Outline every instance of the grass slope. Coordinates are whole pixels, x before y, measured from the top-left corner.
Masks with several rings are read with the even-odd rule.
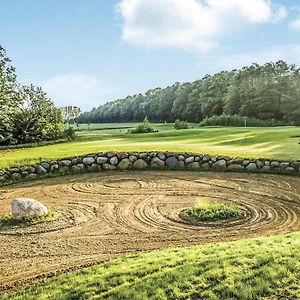
[[[294,233],[288,235],[231,242],[185,248],[170,249],[139,254],[115,260],[79,271],[67,274],[48,280],[43,284],[31,287],[12,295],[3,295],[1,299],[92,299],[205,299],[300,299],[300,233]]]
[[[208,153],[214,155],[227,155],[233,157],[240,157],[242,152],[243,157],[253,157],[257,158],[261,157],[285,160],[299,159],[300,146],[299,141],[300,129],[296,127],[254,128],[242,128],[226,127],[204,128],[194,127],[193,129],[179,130],[173,130],[173,124],[157,124],[153,126],[160,131],[158,133],[144,134],[127,134],[127,129],[118,129],[79,131],[77,140],[65,143],[25,149],[4,150],[0,151],[0,168],[9,167],[15,165],[36,163],[40,161],[106,151],[150,151],[154,150],[161,151],[188,152]]]

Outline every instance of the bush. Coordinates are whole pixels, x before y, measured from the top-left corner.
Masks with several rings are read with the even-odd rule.
[[[189,127],[188,123],[185,121],[184,121],[177,119],[176,121],[175,119],[174,128],[177,130],[184,129],[188,129]]]
[[[220,115],[216,115],[209,117],[207,117],[201,121],[199,125],[202,126],[225,126],[244,127],[248,126],[249,127],[266,127],[287,126],[293,126],[294,124],[290,122],[285,122],[273,119],[269,120],[262,120],[254,118],[239,116],[241,115],[229,115],[224,114]]]
[[[138,125],[135,129],[131,130],[131,133],[147,133],[158,132],[158,131],[153,129],[147,117],[145,117],[143,123]]]
[[[70,127],[64,130],[64,136],[69,140],[74,140],[76,136],[76,133],[74,128],[72,127]]]
[[[222,220],[241,216],[242,212],[238,206],[232,203],[228,204],[220,203],[209,203],[205,202],[203,203],[199,203],[196,207],[190,208],[186,210],[186,214],[190,217],[191,217],[199,221],[211,221]]]

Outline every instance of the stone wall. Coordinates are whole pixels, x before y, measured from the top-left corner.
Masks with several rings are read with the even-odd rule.
[[[0,170],[0,182],[4,183],[9,182],[34,179],[34,178],[51,176],[76,173],[95,172],[99,172],[111,170],[126,170],[135,169],[139,170],[152,169],[174,169],[202,171],[210,170],[215,171],[255,172],[300,175],[300,160],[290,162],[265,159],[235,159],[225,156],[210,156],[206,154],[174,153],[153,152],[141,153],[128,153],[106,152],[79,157],[69,158],[58,160],[45,161],[35,165],[14,167],[6,170]]]

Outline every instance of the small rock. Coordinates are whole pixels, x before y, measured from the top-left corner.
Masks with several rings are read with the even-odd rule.
[[[95,161],[94,157],[84,157],[82,161],[85,165],[92,165]]]
[[[71,160],[62,160],[58,163],[62,166],[66,166],[67,167],[71,166],[72,162]]]
[[[20,180],[22,177],[23,176],[19,173],[13,173],[11,176],[12,179],[15,180]]]
[[[206,154],[205,154],[202,159],[203,162],[208,162],[210,160],[210,156]]]
[[[287,169],[285,168],[289,167],[290,164],[286,162],[282,162],[281,164],[280,162],[280,168],[283,169]]]
[[[157,157],[161,160],[165,160],[166,159],[166,155],[163,153],[161,152],[157,154]]]
[[[258,168],[262,168],[264,165],[264,164],[261,160],[257,160],[256,163],[256,164]]]
[[[107,157],[99,156],[101,157],[97,157],[97,164],[103,164],[107,163],[108,159]]]
[[[268,165],[266,165],[262,167],[262,170],[267,172],[271,170],[271,167]]]
[[[117,156],[114,156],[109,159],[111,160],[109,160],[111,165],[116,166],[118,163],[119,162]]]
[[[109,158],[110,158],[116,155],[116,153],[114,152],[109,152],[105,155]]]
[[[212,165],[212,169],[215,170],[225,170],[227,165],[227,164],[226,160],[222,159],[218,161],[217,161]]]
[[[185,162],[188,164],[194,162],[194,158],[195,160],[194,156],[191,156],[187,158],[186,157]]]
[[[12,216],[14,219],[21,220],[27,217],[33,218],[35,217],[39,217],[47,214],[48,212],[48,208],[37,200],[28,198],[17,198],[12,202],[11,206],[12,210]]]
[[[275,168],[279,167],[280,163],[277,161],[272,161],[270,165],[272,167],[270,168]]]
[[[102,165],[103,170],[107,171],[111,170],[115,170],[117,167],[106,163]]]
[[[47,171],[43,166],[39,165],[38,166],[37,164],[36,169],[37,174],[45,174]]]
[[[201,165],[201,169],[204,170],[209,170],[211,167],[209,163],[204,163]]]
[[[232,164],[228,166],[227,169],[227,170],[232,171],[241,171],[245,169],[244,167],[238,164]]]
[[[183,160],[179,160],[181,161],[178,161],[178,166],[177,164],[178,168],[183,169],[185,166],[185,162]]]
[[[132,165],[132,164],[128,158],[123,158],[125,159],[122,159],[118,165],[118,169],[123,170],[130,168]]]
[[[135,162],[137,160],[137,156],[133,155],[130,155],[129,158],[130,162]]]
[[[134,164],[134,168],[136,169],[143,170],[141,169],[145,169],[149,166],[148,165],[143,159],[139,159],[135,161]]]
[[[196,170],[200,169],[200,163],[198,162],[194,162],[190,163],[187,167],[187,168],[192,170]]]
[[[167,166],[172,169],[177,167],[178,161],[178,159],[174,156],[170,156],[172,157],[168,157],[166,161]]]
[[[250,164],[250,160],[243,160],[241,164],[241,165],[246,167],[247,166]]]
[[[164,167],[165,165],[165,161],[163,160],[158,157],[154,157],[151,162],[150,165],[153,168],[155,168],[159,169]]]
[[[50,168],[50,164],[47,162],[43,162],[40,164],[44,169],[49,170]]]
[[[59,165],[58,164],[54,164],[50,166],[50,170],[53,171],[55,171],[59,169]]]
[[[252,162],[253,163],[249,163],[246,167],[246,170],[249,171],[256,171],[257,169],[257,168],[256,164]]]

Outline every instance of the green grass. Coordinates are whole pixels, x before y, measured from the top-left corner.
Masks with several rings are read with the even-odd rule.
[[[294,136],[299,136],[300,131],[300,127],[251,128],[219,127],[200,128],[195,124],[191,124],[194,128],[183,130],[175,130],[172,124],[155,124],[152,126],[160,131],[158,133],[140,134],[128,134],[126,128],[83,131],[78,132],[77,140],[64,143],[27,149],[4,150],[0,151],[0,168],[9,167],[15,165],[35,163],[44,160],[56,159],[106,151],[162,151],[206,153],[214,155],[227,155],[233,157],[265,158],[285,160],[294,160],[300,158],[300,138]],[[96,124],[105,126],[108,124]]]
[[[26,217],[20,220],[15,219],[10,215],[2,217],[0,217],[0,228],[3,227],[23,226],[28,226],[37,224],[51,221],[55,219],[56,217],[54,213],[50,211],[45,215],[38,217]]]
[[[211,221],[222,220],[239,217],[242,215],[242,211],[240,209],[237,205],[233,203],[225,204],[221,202],[222,203],[213,203],[209,202],[204,199],[200,199],[196,206],[188,209],[185,212],[188,216],[198,221]]]
[[[186,248],[170,249],[139,254],[114,260],[100,265],[65,274],[49,280],[42,284],[25,289],[11,295],[3,295],[1,299],[61,299],[142,299],[261,299],[300,299],[300,233],[294,233],[288,235],[197,246]]]

